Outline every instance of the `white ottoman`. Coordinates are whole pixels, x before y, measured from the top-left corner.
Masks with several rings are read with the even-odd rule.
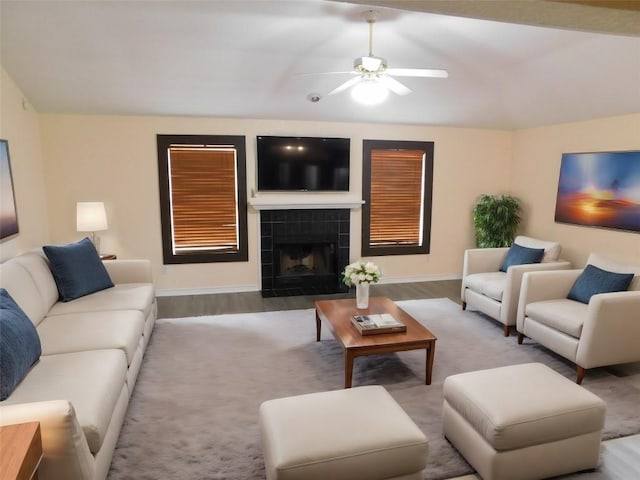
[[[474,468],[484,480],[514,480],[539,479],[597,467],[606,406],[600,398],[542,364],[532,363],[466,373],[448,377],[444,382],[443,434]]]
[[[382,386],[364,386],[350,389],[322,392],[265,401],[259,409],[261,433],[267,480],[381,480],[385,479],[422,480],[422,472],[426,465],[428,441],[424,434]]]

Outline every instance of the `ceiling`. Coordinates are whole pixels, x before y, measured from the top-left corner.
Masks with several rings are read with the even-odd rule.
[[[640,112],[640,2],[609,0],[607,9],[595,5],[603,1],[549,0],[405,0],[337,2],[320,0],[258,1],[185,0],[153,1],[20,1],[1,0],[1,64],[24,93],[30,107],[42,113],[66,113],[227,117],[433,125],[514,129]],[[387,58],[390,67],[447,69],[449,79],[400,78],[414,92],[402,98],[392,94],[382,105],[367,107],[355,103],[347,92],[327,97],[328,92],[351,77],[347,74],[309,75],[299,74],[351,70],[354,58],[368,54],[368,27],[363,14],[374,5],[379,17],[374,29],[373,54]],[[315,104],[306,98],[315,93],[322,98]]]

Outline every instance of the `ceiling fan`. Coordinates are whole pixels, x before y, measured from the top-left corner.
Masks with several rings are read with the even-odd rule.
[[[348,73],[356,76],[343,83],[327,94],[334,95],[342,92],[352,87],[352,95],[357,102],[371,105],[382,102],[388,95],[389,91],[401,96],[409,94],[412,90],[391,76],[406,77],[448,78],[447,70],[436,69],[394,68],[388,68],[387,60],[373,55],[373,29],[377,15],[375,10],[370,10],[364,14],[369,27],[369,55],[354,59],[354,70],[347,72],[326,72],[330,73]]]

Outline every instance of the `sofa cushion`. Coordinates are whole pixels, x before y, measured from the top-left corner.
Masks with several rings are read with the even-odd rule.
[[[582,328],[587,316],[588,306],[582,303],[567,299],[550,300],[534,302],[526,305],[525,310],[525,315],[530,318],[538,322],[576,338],[580,338],[582,332]]]
[[[4,288],[0,288],[0,401],[9,397],[28,372],[33,364],[38,360],[41,354],[41,345],[35,326]]]
[[[500,268],[500,271],[506,272],[510,266],[527,264],[540,263],[541,260],[544,254],[544,248],[531,248],[522,246],[514,242],[511,246]]]
[[[558,242],[545,241],[521,235],[514,238],[514,243],[525,247],[538,249],[543,247],[544,251],[544,255],[541,261],[543,263],[550,262],[554,262],[558,260],[561,252],[561,246]]]
[[[130,283],[132,284],[116,284],[114,287],[91,294],[66,303],[59,302],[53,306],[48,315],[55,315],[102,311],[125,310],[137,310],[142,312],[145,318],[149,317],[155,296],[153,284]]]
[[[6,289],[14,300],[21,308],[32,322],[36,325],[43,320],[43,319],[52,305],[45,305],[40,296],[37,286],[29,272],[18,262],[14,259],[10,259],[0,265],[0,287]],[[58,293],[56,288],[55,296],[57,302]]]
[[[569,299],[588,304],[592,296],[597,294],[623,291],[627,290],[634,276],[634,273],[619,273],[607,271],[599,268],[593,265],[587,265],[583,271],[576,280],[571,289],[567,297]]]
[[[43,355],[48,355],[100,349],[121,349],[127,357],[127,364],[130,365],[139,346],[140,340],[143,334],[144,320],[142,312],[135,310],[117,311],[91,312],[79,314],[56,315],[47,317],[37,328],[41,339]]]
[[[127,369],[125,354],[121,351],[113,349],[55,355],[44,355],[15,390],[9,399],[5,400],[1,405],[7,405],[38,401],[66,399],[72,404],[76,412],[77,418],[86,438],[90,451],[95,454],[99,451],[106,434],[119,397],[125,384]]]
[[[65,302],[114,286],[93,244],[87,237],[78,242],[66,245],[50,246],[44,246],[43,251],[49,260],[52,273],[57,285],[61,300]]]
[[[464,280],[465,286],[479,293],[481,293],[497,301],[501,302],[505,286],[506,277],[506,273],[502,272],[489,272],[487,273],[479,273],[466,276]]]

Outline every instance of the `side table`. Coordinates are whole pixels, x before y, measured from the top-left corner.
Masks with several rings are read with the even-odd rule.
[[[0,478],[3,480],[37,480],[37,469],[43,456],[40,427],[40,422],[31,422],[27,423],[0,426],[0,451],[3,453],[0,456]]]

